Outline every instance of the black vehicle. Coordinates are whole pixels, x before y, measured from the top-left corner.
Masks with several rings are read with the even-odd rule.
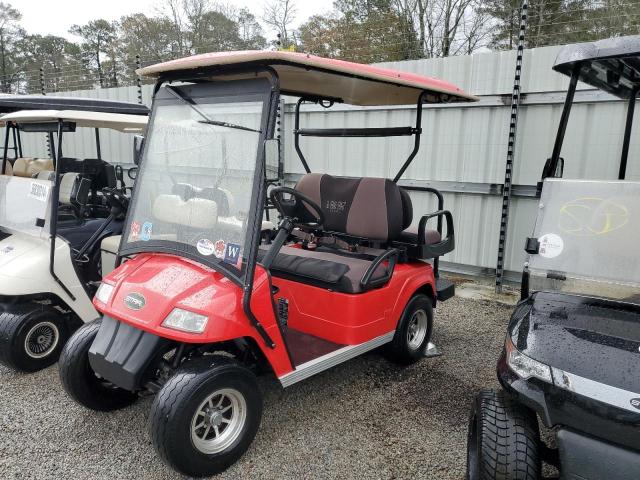
[[[539,208],[533,237],[527,240],[525,249],[529,255],[523,274],[521,300],[512,315],[497,372],[503,391],[482,391],[473,402],[468,436],[467,475],[468,480],[485,479],[525,480],[542,478],[542,461],[558,467],[561,479],[640,479],[640,294],[640,258],[636,252],[640,235],[640,182],[625,181],[635,102],[640,90],[640,35],[567,46],[558,55],[554,70],[570,76],[571,80],[553,152],[544,169]],[[562,180],[563,160],[560,153],[578,80],[629,102],[617,181]],[[550,429],[555,438],[546,444],[540,438],[539,420]]]

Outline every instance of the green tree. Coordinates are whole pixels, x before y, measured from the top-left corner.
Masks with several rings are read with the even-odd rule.
[[[16,46],[18,42],[24,35],[24,31],[18,23],[21,18],[21,13],[8,3],[0,2],[0,90],[5,93],[10,92],[13,85],[18,83],[20,69]]]
[[[70,28],[69,32],[81,38],[81,50],[87,67],[96,71],[98,78],[100,87],[104,87],[108,86],[106,72],[111,71],[111,84],[115,78],[116,49],[114,44],[116,40],[116,24],[107,21],[103,19],[98,19],[91,21],[84,25],[74,25]],[[109,59],[107,61],[111,65],[103,65],[103,58]]]
[[[52,35],[25,35],[18,44],[18,48],[24,72],[29,72],[24,79],[26,92],[40,92],[42,86],[40,82],[39,71],[42,67],[44,74],[44,87],[46,92],[52,92],[76,88],[75,80],[78,78],[70,72],[79,74],[77,62],[79,58],[79,48],[65,38]]]

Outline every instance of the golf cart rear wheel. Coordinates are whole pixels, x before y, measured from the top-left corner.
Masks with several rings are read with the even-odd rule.
[[[386,348],[389,357],[393,360],[403,364],[411,364],[424,357],[429,342],[431,338],[433,319],[433,311],[431,299],[427,296],[423,294],[417,294],[411,298],[407,305],[397,326],[393,340]]]
[[[469,425],[467,451],[467,480],[539,480],[541,472],[541,464],[539,452],[540,440],[537,418],[533,411],[518,403],[516,399],[503,391],[486,390],[479,393],[474,401]]]
[[[8,306],[6,311],[0,314],[0,363],[18,371],[33,372],[48,367],[56,361],[68,336],[68,326],[63,316],[55,310],[47,306],[33,303],[35,304],[21,304]]]
[[[150,422],[151,435],[155,447],[165,462],[181,473],[192,476],[209,476],[223,471],[237,461],[249,447],[259,429],[262,413],[262,398],[254,373],[228,357],[213,355],[190,361],[167,382],[158,393],[151,407]]]
[[[59,365],[60,378],[65,391],[77,402],[87,408],[97,411],[111,411],[126,407],[136,401],[138,397],[136,393],[119,388],[97,376],[90,366],[88,354],[90,348],[100,327],[100,319],[84,325],[73,334],[60,354]]]

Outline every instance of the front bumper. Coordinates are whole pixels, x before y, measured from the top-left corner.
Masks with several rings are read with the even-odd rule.
[[[627,449],[584,435],[572,430],[560,429],[557,433],[557,440],[563,480],[600,480],[605,479],[628,480],[637,480],[640,473],[640,452]]]
[[[102,319],[100,328],[89,351],[89,360],[91,367],[98,375],[119,387],[131,391],[136,391],[142,389],[154,361],[158,360],[171,342],[168,340],[136,328],[105,315]]]
[[[640,411],[636,413],[602,401],[564,389],[552,384],[533,378],[522,380],[508,367],[504,351],[497,365],[498,378],[503,388],[518,398],[520,402],[535,411],[547,427],[557,427],[570,430],[594,438],[598,441],[618,446],[636,452],[640,452]]]

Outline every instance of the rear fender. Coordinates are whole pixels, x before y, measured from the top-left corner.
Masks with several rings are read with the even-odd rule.
[[[25,296],[54,294],[85,322],[91,321],[99,316],[79,279],[72,262],[71,253],[68,243],[59,237],[56,242],[54,269],[57,276],[69,290],[76,299],[71,298],[55,280],[49,271],[50,239],[16,233],[0,241],[0,296],[5,297],[19,298]]]

